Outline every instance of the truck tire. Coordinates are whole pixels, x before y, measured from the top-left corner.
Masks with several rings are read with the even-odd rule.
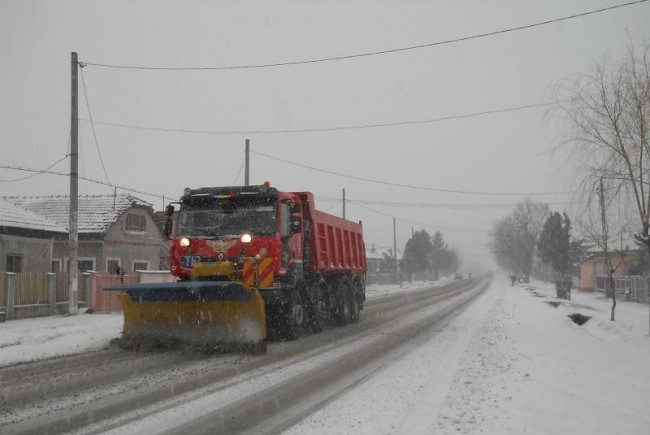
[[[286,340],[294,340],[300,337],[303,332],[305,320],[305,313],[303,300],[297,288],[293,293],[292,298],[285,308],[284,316],[283,335]]]
[[[356,284],[352,286],[350,298],[350,323],[357,323],[360,317],[360,312],[359,293],[357,290],[357,286]]]
[[[337,318],[338,324],[343,325],[351,322],[351,294],[349,281],[345,280],[340,283],[338,289]]]
[[[326,327],[328,315],[328,306],[325,297],[325,292],[323,288],[319,287],[315,289],[313,299],[309,307],[309,325],[312,331],[316,333],[323,331]]]

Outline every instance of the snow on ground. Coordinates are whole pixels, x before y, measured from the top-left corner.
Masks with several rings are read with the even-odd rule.
[[[0,323],[0,366],[72,354],[101,349],[109,345],[111,339],[119,337],[121,333],[123,318],[121,313],[109,314],[82,314],[75,316],[58,316],[13,320]]]
[[[117,338],[121,335],[123,320],[122,313],[96,314],[81,314],[77,316],[57,316],[38,318],[13,320],[0,323],[0,366],[9,365],[24,362],[100,349],[107,347],[112,339]],[[400,285],[370,285],[367,289],[367,297],[371,298],[396,292],[436,285],[442,285],[449,281],[442,280],[435,282],[426,282],[404,283]]]
[[[554,285],[538,282],[510,286],[504,277],[497,276],[487,291],[443,329],[434,331],[411,346],[399,360],[287,431],[288,434],[326,433],[347,434],[379,434],[384,433],[435,434],[648,434],[650,426],[650,346],[648,305],[618,301],[615,323],[609,320],[611,301],[600,294],[573,291],[571,301],[556,300]],[[17,320],[0,323],[0,365],[102,348],[121,333],[122,314],[83,314],[78,316]],[[421,287],[432,283],[416,283],[402,286],[369,286],[368,298]],[[574,312],[593,317],[585,324],[579,327],[567,317]],[[556,308],[549,301],[562,303]]]
[[[609,301],[600,294],[573,292],[572,301],[564,301],[557,309],[546,302],[555,300],[555,286],[539,282],[510,286],[503,277],[496,277],[490,288],[442,331],[433,331],[428,338],[418,343],[398,361],[361,386],[323,408],[289,430],[287,434],[329,433],[344,434],[597,434],[650,434],[650,415],[647,411],[650,401],[650,339],[648,335],[648,305],[618,301],[615,323],[609,321]],[[576,312],[593,317],[583,327],[576,325],[567,316]]]

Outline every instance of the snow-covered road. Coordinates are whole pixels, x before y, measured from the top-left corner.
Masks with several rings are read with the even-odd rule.
[[[650,402],[650,338],[648,334],[648,306],[619,301],[616,322],[609,322],[609,301],[600,295],[573,291],[572,301],[563,301],[557,308],[546,302],[555,301],[553,285],[537,282],[510,287],[504,278],[497,276],[489,287],[449,323],[428,330],[400,349],[399,354],[364,378],[285,431],[289,434],[329,433],[342,434],[402,434],[503,433],[552,434],[647,434],[650,424],[647,407]],[[121,315],[82,315],[78,316],[13,321],[0,324],[0,365],[105,347],[110,339],[120,334]],[[408,288],[370,287],[370,300],[402,291],[416,291],[417,284]],[[576,312],[593,317],[584,326],[577,326],[566,316]],[[168,429],[162,419],[146,429],[156,432]],[[115,433],[136,433],[136,426],[121,426]]]

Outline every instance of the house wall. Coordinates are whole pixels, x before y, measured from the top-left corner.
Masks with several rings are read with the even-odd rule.
[[[579,266],[579,289],[587,291],[593,291],[595,288],[595,277],[607,274],[607,269],[605,260],[601,258],[581,263]],[[627,255],[613,255],[611,258],[611,262],[616,268],[613,274],[615,276],[623,276],[627,274],[631,264],[638,261],[638,257],[635,255],[625,254]]]
[[[80,234],[78,240],[78,259],[94,259],[95,270],[98,266],[97,259],[103,249],[103,243],[101,240],[91,239],[87,239],[86,235]],[[68,239],[57,240],[54,244],[52,259],[61,261],[62,272],[67,271],[68,244]]]
[[[104,247],[101,257],[101,270],[110,273],[114,272],[106,270],[106,258],[120,259],[121,267],[127,272],[133,272],[133,262],[148,262],[147,270],[158,270],[160,265],[161,243],[168,243],[154,220],[153,215],[150,208],[135,206],[126,211],[109,229],[104,240]],[[144,231],[135,231],[127,229],[127,218],[129,214],[137,215],[143,217],[145,225]]]
[[[79,234],[78,255],[79,259],[93,260],[94,264],[93,270],[97,272],[114,273],[114,270],[107,270],[107,260],[117,260],[124,271],[129,273],[134,271],[133,266],[134,261],[148,263],[147,270],[159,270],[161,251],[161,243],[167,243],[155,222],[150,208],[138,206],[134,206],[125,211],[109,228],[105,234]],[[55,241],[53,253],[53,259],[63,259],[63,267],[66,271],[65,259],[68,255],[68,239]],[[127,217],[131,213],[144,218],[144,231],[137,231],[127,230]]]
[[[595,267],[595,261],[580,264],[579,269],[579,289],[586,291],[593,291],[595,286],[595,275],[594,271]]]
[[[50,272],[51,261],[53,249],[53,239],[45,239],[17,236],[4,234],[0,234],[0,272],[6,272],[7,256],[13,254],[22,256],[21,261],[22,271],[31,272]]]

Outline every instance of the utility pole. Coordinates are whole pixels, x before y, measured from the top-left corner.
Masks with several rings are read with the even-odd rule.
[[[603,249],[606,255],[608,252],[607,237],[608,239],[607,228],[604,198],[603,186],[603,182],[602,177],[599,182],[599,194],[601,217],[601,223],[603,239]]]
[[[605,257],[607,272],[607,281],[609,289],[612,297],[612,303],[610,319],[611,321],[615,321],[616,293],[614,283],[612,276],[613,271],[610,262],[610,258],[608,248],[608,228],[606,219],[603,180],[601,176],[599,183],[600,205],[603,242],[603,249]]]
[[[249,186],[250,160],[249,155],[250,157],[250,143],[249,139],[246,139],[245,144],[245,180],[244,182],[245,186]]]
[[[346,217],[346,201],[345,188],[343,188],[342,191],[342,218],[345,219]]]
[[[397,282],[398,273],[397,268],[398,270],[397,253],[396,232],[396,218],[393,218],[393,223],[394,243],[394,247],[393,245],[394,250],[394,254],[395,274],[395,281]],[[401,285],[401,279],[400,281],[400,287]]]
[[[68,291],[69,307],[69,314],[74,315],[78,314],[78,71],[79,65],[77,52],[71,52],[71,133],[70,176],[69,235],[69,259],[68,263],[69,281]]]

